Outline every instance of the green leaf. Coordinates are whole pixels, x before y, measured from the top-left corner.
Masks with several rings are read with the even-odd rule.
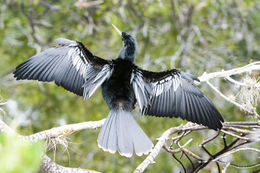
[[[4,133],[0,134],[0,168],[1,172],[8,173],[35,173],[39,169],[44,149],[43,144],[42,142],[31,143],[31,142],[21,140],[14,134],[10,132],[6,133]]]

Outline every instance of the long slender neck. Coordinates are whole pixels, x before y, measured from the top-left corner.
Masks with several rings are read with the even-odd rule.
[[[131,56],[135,57],[135,49],[136,51],[135,43],[131,41],[130,43],[130,41],[124,44],[127,44],[123,47],[126,49],[126,56],[132,57]]]
[[[136,48],[135,41],[130,40],[126,40],[125,42],[124,40],[124,47],[121,49],[117,58],[119,58],[131,61],[133,63],[135,63],[135,54]]]

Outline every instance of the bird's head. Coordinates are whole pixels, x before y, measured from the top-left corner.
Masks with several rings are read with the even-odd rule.
[[[135,46],[136,42],[135,38],[131,35],[125,32],[122,32],[121,36],[122,38],[123,44],[124,42],[124,47],[131,46],[135,45],[133,46]]]
[[[118,57],[118,58],[130,60],[132,62],[136,61],[135,60],[136,41],[134,37],[131,35],[125,32],[121,32],[116,26],[112,24],[112,25],[120,35],[122,39],[124,46],[120,51]]]

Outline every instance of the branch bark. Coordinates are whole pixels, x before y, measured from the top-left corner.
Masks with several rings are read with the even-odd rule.
[[[100,172],[78,168],[63,167],[63,166],[57,164],[46,155],[45,156],[44,154],[42,163],[41,168],[42,170],[48,173],[100,173]]]
[[[77,131],[84,130],[92,129],[96,129],[100,127],[104,124],[105,120],[106,119],[101,119],[103,120],[95,121],[91,121],[79,123],[66,125],[42,131],[28,136],[21,136],[22,139],[28,140],[32,142],[34,142],[45,139],[58,137],[61,136],[67,136]]]

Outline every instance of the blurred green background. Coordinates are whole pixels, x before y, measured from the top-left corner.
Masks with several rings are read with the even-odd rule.
[[[107,59],[114,59],[122,46],[122,40],[112,27],[112,23],[122,30],[135,35],[138,45],[136,60],[137,65],[145,69],[156,71],[169,69],[174,67],[193,74],[199,76],[205,72],[211,72],[238,67],[260,59],[260,1],[254,0],[169,0],[165,1],[155,0],[150,1],[128,0],[85,1],[75,0],[0,0],[0,94],[3,99],[9,101],[4,110],[8,113],[1,118],[8,124],[15,120],[18,125],[19,134],[27,135],[57,126],[74,123],[105,118],[109,112],[99,90],[89,99],[85,101],[81,98],[52,83],[41,83],[33,81],[14,81],[12,74],[14,68],[29,57],[49,47],[54,46],[56,38],[62,37],[83,42],[94,54]],[[104,152],[97,145],[97,136],[100,129],[78,132],[70,136],[68,149],[58,145],[56,150],[49,150],[47,154],[58,163],[64,166],[86,168],[106,172],[131,172],[146,158],[134,156],[130,159]],[[180,119],[173,119],[149,117],[141,117],[137,109],[133,113],[136,117],[140,125],[154,143],[159,136],[167,129],[186,122]],[[252,116],[247,116],[237,108],[225,101],[203,83],[200,87],[215,104],[224,117],[225,121],[256,121]],[[162,151],[156,159],[156,163],[148,167],[147,172],[182,172],[181,166],[166,152]],[[190,134],[194,140],[188,146],[193,152],[203,157],[208,157],[198,146],[204,139],[215,133],[211,129]],[[245,153],[241,152],[233,155],[230,159],[235,163],[246,165],[260,161],[255,153]],[[211,82],[229,96],[234,97],[239,89],[232,84],[222,79],[216,79]],[[217,139],[208,145],[209,150],[213,153],[223,148],[222,139]],[[217,172],[216,164],[210,164],[202,172]],[[242,171],[231,167],[226,172],[237,172]],[[243,172],[251,172],[259,168],[244,169]],[[236,76],[237,80],[242,76]],[[228,138],[228,143],[232,140]],[[188,164],[187,160],[183,163]]]
[[[16,136],[17,135],[13,133],[9,131],[9,132],[0,134],[0,169],[2,173],[33,173],[37,172],[38,169],[42,159],[41,158],[44,152],[44,145],[43,141],[39,141],[35,143],[31,143],[28,141],[23,141]]]

